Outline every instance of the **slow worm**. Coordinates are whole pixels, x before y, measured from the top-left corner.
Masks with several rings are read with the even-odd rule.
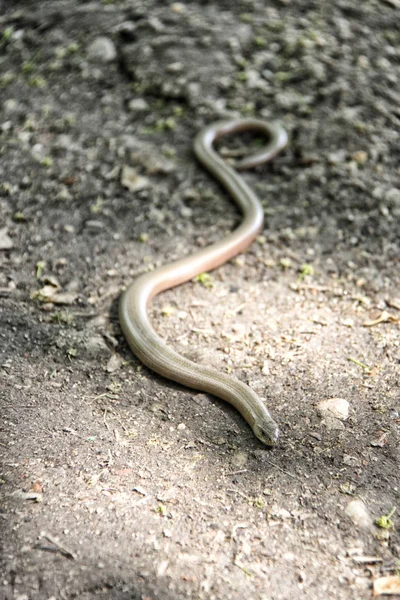
[[[241,381],[211,367],[197,364],[180,355],[167,346],[163,340],[156,334],[149,321],[147,307],[152,298],[163,291],[186,282],[199,274],[216,268],[243,251],[253,242],[263,226],[263,210],[257,197],[236,170],[251,168],[272,159],[287,143],[287,134],[279,125],[266,123],[256,119],[235,119],[215,123],[202,130],[194,139],[194,150],[200,162],[228,191],[242,212],[243,218],[236,230],[223,239],[186,257],[143,274],[134,280],[121,297],[119,311],[120,322],[122,330],[133,353],[149,368],[167,378],[184,385],[216,396],[232,404],[242,415],[253,430],[258,439],[268,446],[276,444],[279,433],[278,427],[262,401],[252,389]],[[224,136],[245,131],[256,131],[267,137],[266,146],[258,152],[237,162],[232,169],[213,148],[214,142]]]

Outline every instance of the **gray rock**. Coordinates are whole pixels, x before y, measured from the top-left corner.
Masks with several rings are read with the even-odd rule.
[[[345,513],[352,521],[357,527],[364,529],[370,529],[373,524],[373,520],[364,502],[360,499],[354,499],[348,503],[345,509]]]
[[[0,229],[0,250],[8,250],[12,248],[13,248],[13,240],[9,237],[8,233],[7,228],[2,228],[4,229]]]
[[[107,345],[102,336],[98,335],[94,335],[89,337],[85,341],[85,352],[89,357],[96,358],[105,358],[110,356],[110,351]]]
[[[326,417],[322,422],[325,427],[328,431],[343,431],[345,428],[343,422],[337,418],[333,417]]]
[[[338,419],[342,421],[347,420],[349,413],[349,402],[342,398],[330,398],[330,399],[322,401],[317,405],[317,411],[320,416],[325,419],[329,418],[333,418]]]
[[[387,203],[391,206],[398,207],[400,207],[400,189],[395,188],[391,188],[386,192],[385,197],[385,199]]]
[[[96,38],[89,46],[87,50],[87,56],[90,61],[95,62],[106,63],[111,62],[116,59],[117,55],[116,49],[114,44],[112,40],[104,36],[101,36]]]
[[[126,165],[124,165],[121,172],[121,184],[132,192],[135,192],[144,189],[150,185],[149,179],[143,176],[138,174],[136,170]]]
[[[235,37],[238,41],[240,45],[242,51],[248,51],[251,47],[254,37],[253,28],[248,24],[242,23],[238,23],[237,28],[235,33]]]
[[[137,113],[144,112],[149,109],[149,106],[147,102],[142,98],[135,98],[131,100],[130,99],[128,106],[129,110],[132,112]]]
[[[119,355],[115,354],[113,354],[108,361],[106,367],[106,371],[109,373],[113,373],[120,369],[120,368],[123,364],[123,360]]]

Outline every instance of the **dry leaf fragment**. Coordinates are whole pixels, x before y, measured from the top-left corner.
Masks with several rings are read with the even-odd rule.
[[[58,288],[55,287],[51,285],[45,285],[39,290],[34,291],[31,295],[31,298],[43,302],[52,302],[55,295],[57,294]]]
[[[121,184],[128,189],[133,192],[141,190],[149,186],[150,184],[149,179],[145,177],[138,174],[135,169],[128,166],[123,166],[121,173]]]
[[[147,496],[148,494],[146,490],[145,490],[140,486],[136,486],[132,488],[132,490],[143,496]]]
[[[400,594],[400,576],[388,576],[379,578],[374,581],[373,586],[373,596],[374,598],[380,595],[395,595]]]
[[[371,446],[376,447],[382,447],[386,446],[388,433],[383,431],[379,431],[377,437],[373,440],[370,443]]]
[[[40,302],[45,303],[53,303],[59,305],[70,305],[74,303],[78,294],[70,292],[60,292],[60,288],[54,285],[47,284],[40,289],[35,291],[31,293],[31,298]]]
[[[381,323],[390,321],[395,322],[399,321],[398,317],[391,315],[386,311],[383,311],[379,317],[373,320],[369,321],[366,321],[362,324],[366,327],[369,327],[374,326]]]
[[[113,354],[109,360],[108,361],[106,367],[106,371],[109,373],[113,373],[117,371],[121,367],[123,363],[123,359],[118,356],[119,355]]]
[[[74,303],[77,297],[77,293],[67,292],[64,292],[60,293],[55,294],[57,295],[52,296],[51,301],[52,302],[57,305],[70,305]]]

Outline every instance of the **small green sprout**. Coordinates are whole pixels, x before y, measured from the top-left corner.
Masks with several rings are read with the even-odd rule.
[[[161,516],[166,516],[168,512],[166,506],[162,504],[159,504],[156,510]]]
[[[394,514],[396,510],[396,507],[393,507],[389,513],[388,515],[383,515],[378,518],[377,518],[375,522],[377,526],[383,529],[390,529],[394,527],[394,524],[391,518]]]
[[[195,277],[194,281],[199,283],[205,287],[210,288],[214,286],[214,283],[212,277],[209,273],[201,273]]]
[[[36,264],[36,278],[39,279],[41,278],[44,268],[45,270],[46,265],[45,261],[38,261]]]
[[[313,276],[314,274],[314,268],[311,264],[305,263],[300,267],[300,273],[298,277],[298,281],[302,281],[306,276]]]
[[[162,316],[168,317],[172,316],[175,312],[177,310],[173,307],[169,306],[164,306],[161,311]]]
[[[47,156],[46,156],[42,158],[40,162],[41,165],[47,168],[52,166],[53,162],[53,160],[51,157]]]
[[[260,496],[261,497],[257,497],[253,502],[254,507],[261,509],[265,508],[265,504],[264,499]]]

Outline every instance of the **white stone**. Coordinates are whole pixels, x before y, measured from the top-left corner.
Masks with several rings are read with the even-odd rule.
[[[99,36],[88,46],[87,53],[88,59],[94,62],[100,62],[105,63],[112,62],[117,56],[116,48],[112,40],[104,36]]]
[[[12,248],[13,248],[13,241],[8,234],[8,232],[6,228],[2,228],[4,229],[0,229],[0,250],[8,250]]]
[[[352,521],[356,526],[364,529],[368,529],[372,527],[373,521],[371,516],[364,502],[360,499],[355,499],[348,503],[345,509],[345,513]]]
[[[321,401],[317,406],[317,410],[319,414],[322,418],[335,418],[343,421],[348,419],[349,411],[349,403],[347,400],[340,398],[332,398],[327,400]]]
[[[122,167],[121,178],[121,184],[128,189],[133,192],[141,190],[149,186],[150,182],[147,178],[138,174],[135,169],[134,169],[126,165]]]
[[[147,110],[148,110],[149,106],[147,102],[142,98],[135,98],[131,100],[130,99],[128,106],[129,110],[133,112],[143,112]]]

